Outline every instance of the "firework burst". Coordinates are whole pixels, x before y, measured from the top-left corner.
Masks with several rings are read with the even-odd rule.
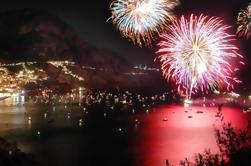
[[[241,10],[238,14],[237,22],[238,26],[237,30],[236,34],[237,32],[238,37],[249,38],[251,34],[251,2],[248,7],[244,10]]]
[[[123,36],[131,40],[135,44],[141,46],[145,45],[146,46],[150,46],[156,35],[159,35],[164,30],[167,25],[175,19],[175,17],[172,12],[175,7],[179,4],[177,0],[114,0],[110,7],[112,15],[109,19],[112,19],[113,23],[117,28]]]
[[[210,18],[202,15],[198,16],[191,15],[189,20],[182,16],[180,20],[175,21],[172,25],[168,26],[168,33],[161,35],[161,39],[158,45],[157,58],[161,63],[161,67],[163,74],[167,80],[177,85],[178,94],[185,95],[190,98],[192,93],[200,91],[204,93],[208,93],[211,91],[219,89],[225,89],[230,90],[234,88],[234,83],[238,83],[240,82],[236,77],[232,77],[233,72],[238,70],[238,68],[232,67],[231,62],[242,58],[242,56],[237,53],[238,49],[235,45],[230,43],[234,40],[232,35],[230,35],[226,32],[229,27],[223,24],[223,21],[215,17]],[[244,64],[241,60],[240,64]]]

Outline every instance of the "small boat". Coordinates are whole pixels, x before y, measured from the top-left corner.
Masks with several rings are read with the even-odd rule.
[[[8,98],[10,97],[8,96],[3,96],[5,97],[0,97],[0,101],[3,100],[4,100]]]
[[[48,120],[49,125],[50,124],[55,122],[55,120],[53,119],[49,119],[51,120]]]

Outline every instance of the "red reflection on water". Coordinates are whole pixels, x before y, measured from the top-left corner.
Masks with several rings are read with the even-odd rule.
[[[137,142],[133,150],[137,155],[137,165],[150,166],[159,166],[164,165],[167,158],[171,164],[178,165],[180,160],[193,157],[195,153],[203,152],[205,149],[209,149],[213,152],[218,152],[218,148],[216,142],[214,134],[214,128],[220,125],[220,121],[215,117],[218,107],[207,107],[191,106],[187,108],[183,106],[173,105],[159,107],[155,112],[145,116],[140,120],[144,123],[144,126],[142,134],[143,140]],[[222,110],[226,122],[231,122],[233,126],[240,129],[246,127],[248,116],[242,113],[239,108],[223,106]],[[196,112],[200,111],[204,113]],[[164,121],[165,118],[168,121]]]

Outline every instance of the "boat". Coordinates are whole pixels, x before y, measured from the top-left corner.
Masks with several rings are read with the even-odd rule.
[[[10,97],[8,96],[3,96],[5,97],[0,97],[0,101],[4,100]]]

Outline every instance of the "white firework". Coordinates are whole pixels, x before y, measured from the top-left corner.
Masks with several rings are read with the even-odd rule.
[[[124,37],[128,38],[133,41],[134,44],[138,44],[140,46],[147,45],[147,46],[151,45],[152,41],[155,37],[155,36],[160,34],[164,30],[167,25],[175,19],[175,17],[172,12],[175,7],[179,4],[178,0],[116,0],[111,4],[110,9],[112,14],[111,18],[114,25],[116,25],[118,29]]]

